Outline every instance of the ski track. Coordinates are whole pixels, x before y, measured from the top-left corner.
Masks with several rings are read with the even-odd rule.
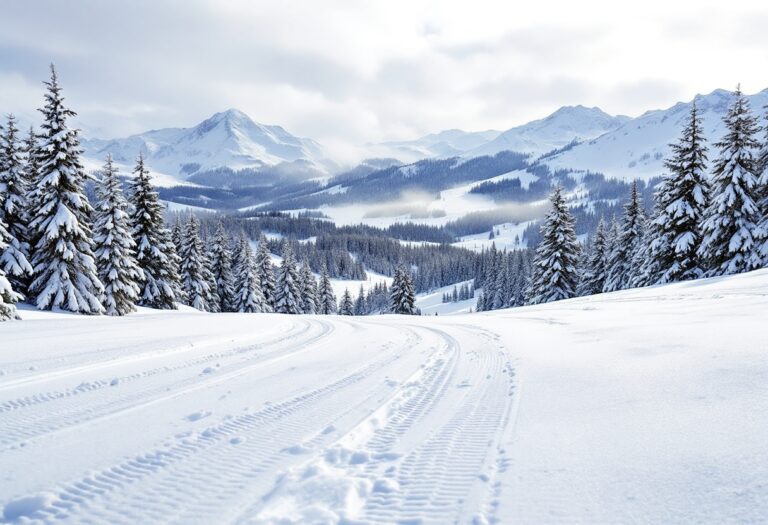
[[[205,388],[212,383],[230,379],[247,372],[249,368],[307,349],[309,345],[325,337],[332,329],[332,324],[321,323],[322,332],[301,340],[300,335],[307,332],[311,325],[307,324],[300,330],[262,344],[238,347],[228,352],[210,354],[173,365],[167,365],[142,371],[129,375],[83,382],[73,389],[36,394],[19,399],[0,403],[4,431],[0,437],[0,444],[6,447],[0,451],[11,449],[20,442],[41,435],[49,435],[55,431],[73,428],[103,417],[112,417],[118,412],[137,408],[191,391]],[[288,346],[289,350],[283,352],[275,351],[264,356],[260,353],[221,365],[223,360],[267,348],[276,344],[280,347]],[[97,395],[99,390],[106,387],[127,391],[90,403],[88,398]],[[213,373],[202,373],[205,365],[214,361],[220,364]],[[186,376],[170,382],[167,376],[179,372],[189,372]],[[10,414],[2,413],[29,407],[37,408],[31,414],[21,410]],[[130,383],[145,381],[134,388]],[[242,366],[247,361],[254,361],[249,366]]]
[[[499,444],[508,430],[514,390],[514,372],[498,336],[487,331],[463,328],[464,341],[469,333],[476,342],[469,350],[445,330],[422,328],[442,340],[442,351],[432,356],[416,374],[402,385],[389,401],[345,435],[300,467],[287,471],[264,501],[240,515],[237,522],[274,523],[284,519],[273,510],[296,505],[296,495],[292,493],[294,485],[327,483],[326,492],[333,493],[339,490],[334,484],[348,485],[353,480],[360,498],[364,500],[357,510],[330,505],[327,510],[334,515],[333,520],[368,523],[482,523],[493,520],[501,485],[495,482],[496,473],[504,467],[504,451]],[[316,515],[299,513],[287,522],[292,523],[312,522]],[[447,411],[453,415],[445,423],[436,423],[437,414]],[[330,469],[337,472],[327,480],[314,481],[313,477],[321,477]]]
[[[308,381],[283,391],[284,398],[244,412],[211,417],[203,428],[169,435],[144,450],[52,486],[46,504],[30,512],[22,521],[45,523],[118,523],[303,522],[290,516],[275,517],[271,507],[285,489],[302,484],[295,475],[320,462],[366,487],[358,509],[331,508],[338,518],[370,523],[459,523],[492,521],[500,489],[494,477],[504,466],[504,452],[499,443],[509,426],[514,389],[514,371],[499,336],[473,326],[427,327],[406,323],[393,326],[372,322],[375,330],[391,333],[375,340],[359,359],[352,360],[321,381]],[[146,409],[152,405],[173,403],[203,389],[252,381],[279,360],[301,360],[300,354],[315,355],[343,342],[338,340],[364,328],[357,320],[316,319],[296,321],[284,334],[246,343],[233,339],[189,348],[173,347],[167,355],[155,349],[126,356],[112,356],[89,367],[77,353],[74,364],[21,379],[3,390],[38,388],[34,393],[0,401],[3,431],[0,437],[0,454],[21,447],[35,447],[36,441]],[[63,379],[84,381],[73,388],[45,389],[47,383],[58,385]],[[214,363],[218,365],[213,374],[202,371]],[[125,367],[137,366],[131,373],[118,374]]]

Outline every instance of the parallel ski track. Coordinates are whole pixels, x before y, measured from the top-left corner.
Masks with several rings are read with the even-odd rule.
[[[128,377],[133,381],[144,380],[139,390],[129,390],[91,404],[85,396],[111,384],[111,380],[102,380],[93,388],[75,389],[67,393],[43,395],[32,397],[40,403],[47,402],[43,414],[20,411],[3,415],[3,431],[0,435],[0,453],[22,441],[39,436],[52,434],[58,431],[76,428],[100,418],[112,417],[128,410],[133,410],[223,382],[248,373],[252,369],[288,356],[311,349],[314,344],[328,336],[334,329],[333,324],[319,320],[313,325],[308,323],[297,332],[256,345],[250,345],[236,348],[230,351],[183,362],[175,366],[154,368]],[[247,365],[240,359],[222,365],[212,374],[200,374],[201,366],[207,362],[259,351],[247,359]],[[185,376],[174,383],[169,383],[163,376],[169,373],[194,368],[194,373]],[[311,326],[320,326],[321,331],[297,342],[296,338],[310,331]],[[275,346],[280,347],[287,346],[289,350],[261,354],[261,350]],[[121,389],[120,382],[113,388]]]
[[[362,382],[391,364],[416,345],[419,339],[414,330],[408,329],[409,335],[404,343],[395,349],[390,343],[382,345],[384,355],[333,382],[259,410],[220,421],[199,434],[173,440],[171,444],[145,453],[63,486],[50,506],[37,512],[34,518],[40,522],[117,523],[179,523],[219,521],[223,501],[232,500],[234,509],[239,501],[251,502],[256,495],[267,491],[273,482],[269,474],[274,473],[292,458],[283,450],[284,444],[294,442],[307,431],[307,420],[311,417],[313,434],[306,444],[319,446],[333,438],[318,430],[326,428],[345,415],[384,395],[389,386],[384,382],[366,391],[366,396],[352,397],[343,396],[338,393]]]

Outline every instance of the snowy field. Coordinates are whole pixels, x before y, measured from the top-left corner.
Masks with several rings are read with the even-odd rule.
[[[27,321],[0,324],[0,506],[7,522],[102,523],[525,523],[760,523],[768,516],[768,345],[764,329],[768,307],[768,270],[729,278],[630,291],[484,314],[414,318],[389,316],[361,318],[147,311],[121,319],[23,311]]]

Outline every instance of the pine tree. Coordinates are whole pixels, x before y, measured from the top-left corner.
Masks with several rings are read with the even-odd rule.
[[[164,226],[162,205],[160,204],[158,195],[152,188],[149,171],[145,166],[143,157],[140,153],[134,173],[134,178],[130,184],[129,200],[131,205],[130,219],[133,239],[136,243],[136,260],[143,273],[143,287],[139,299],[140,305],[161,309],[176,309],[175,301],[181,300],[180,293],[179,261],[170,233]]]
[[[760,264],[755,255],[756,245],[754,236],[758,231],[758,224],[761,219],[757,201],[757,168],[753,153],[758,144],[755,138],[758,128],[755,118],[752,114],[747,100],[737,87],[734,101],[724,119],[727,129],[726,135],[716,145],[720,151],[711,173],[712,195],[703,225],[703,237],[698,253],[705,263],[708,275],[718,275],[739,273],[759,268]]]
[[[326,315],[334,314],[336,311],[336,298],[331,283],[328,271],[324,263],[321,270],[321,276],[318,291],[320,306],[318,313]]]
[[[180,216],[178,213],[175,213],[175,219],[173,225],[171,229],[171,237],[176,253],[181,253],[183,245],[183,228]]]
[[[756,242],[754,259],[755,263],[768,268],[768,125],[763,127],[765,133],[765,137],[760,156],[758,160],[758,168],[760,175],[758,179],[758,185],[757,189],[759,212],[762,218],[755,233],[755,238]]]
[[[200,234],[198,221],[194,216],[190,216],[185,228],[181,258],[181,281],[187,302],[191,306],[202,311],[210,311],[211,307],[212,292],[210,288],[211,276],[205,262],[206,254]]]
[[[204,255],[205,277],[208,284],[208,290],[207,301],[208,307],[207,311],[215,313],[221,313],[221,300],[219,295],[217,282],[213,272],[213,252],[209,242],[210,238],[201,232],[201,238],[203,245]]]
[[[11,284],[7,279],[2,268],[0,266],[0,321],[4,321],[12,319],[18,318],[15,307],[15,303],[21,300],[21,295],[13,291]],[[1,219],[0,221],[0,252],[7,248],[6,240],[9,236]]]
[[[212,273],[214,277],[219,301],[219,311],[224,312],[230,312],[235,311],[235,295],[234,286],[235,280],[233,272],[233,267],[230,244],[229,240],[224,229],[223,223],[219,222],[212,242],[211,253]]]
[[[349,290],[345,289],[339,304],[339,315],[343,315],[350,316],[354,315],[354,306]]]
[[[236,311],[244,313],[258,313],[265,312],[267,306],[260,286],[254,258],[250,243],[245,240],[245,242],[239,243],[241,251],[239,257],[238,274],[235,286],[236,290],[234,301]]]
[[[0,250],[0,270],[4,271],[14,290],[19,293],[25,294],[34,271],[29,261],[29,219],[26,195],[29,189],[29,184],[24,164],[22,146],[18,138],[18,131],[14,117],[9,115],[5,131],[0,137],[0,222],[5,223],[7,236],[5,249]]]
[[[641,246],[641,238],[646,221],[644,209],[637,185],[637,181],[633,181],[631,188],[629,201],[624,206],[624,217],[612,250],[609,256],[608,271],[603,291],[608,292],[625,289],[629,287],[635,272],[632,262]]]
[[[104,290],[98,277],[93,255],[89,217],[92,210],[84,193],[84,186],[87,176],[80,161],[81,152],[77,130],[69,128],[67,120],[76,114],[64,106],[55,69],[51,65],[51,80],[45,83],[47,89],[45,106],[40,110],[43,114],[42,135],[36,158],[38,169],[30,207],[36,214],[30,225],[34,242],[32,265],[35,274],[28,293],[40,310],[58,308],[86,314],[98,314],[104,310],[98,299]]]
[[[701,240],[701,228],[708,201],[708,184],[706,172],[707,154],[701,120],[694,100],[687,123],[678,142],[670,145],[672,152],[671,156],[665,163],[668,173],[654,192],[655,207],[655,218],[650,224],[649,265],[658,267],[656,271],[649,271],[648,284],[678,281],[699,278],[703,273],[697,253]]]
[[[305,314],[316,314],[316,308],[317,298],[316,296],[317,284],[308,262],[305,260],[302,266],[299,274],[300,288],[300,293],[302,300],[302,312]]]
[[[283,250],[283,260],[278,271],[275,294],[275,311],[279,313],[288,314],[298,314],[302,313],[302,300],[298,273],[292,250],[290,245],[286,244]]]
[[[366,293],[362,284],[360,286],[358,295],[355,299],[353,312],[355,316],[367,315],[366,297]]]
[[[607,272],[607,262],[609,243],[605,225],[602,218],[598,223],[595,233],[590,240],[589,250],[587,252],[586,268],[582,274],[578,287],[578,295],[591,295],[601,293],[603,290]]]
[[[562,187],[556,186],[551,198],[552,209],[548,214],[541,229],[541,240],[536,250],[529,292],[529,302],[533,304],[544,303],[574,297],[576,293],[576,287],[578,279],[577,267],[579,256],[579,246],[574,229],[574,220],[566,205],[562,192]]]
[[[135,243],[131,235],[126,201],[122,193],[117,171],[113,164],[111,155],[108,155],[107,160],[102,172],[102,178],[97,188],[97,201],[94,229],[95,256],[99,277],[105,288],[101,300],[107,315],[120,316],[136,310],[135,305],[140,292],[139,284],[144,277],[137,264],[134,255]]]
[[[258,249],[256,257],[256,268],[259,281],[268,309],[267,311],[275,311],[276,299],[276,291],[275,274],[271,260],[266,237],[261,235],[258,242]]]
[[[396,270],[390,290],[390,309],[392,313],[399,314],[412,315],[416,313],[415,302],[415,296],[412,278],[409,271],[403,266],[399,266]]]

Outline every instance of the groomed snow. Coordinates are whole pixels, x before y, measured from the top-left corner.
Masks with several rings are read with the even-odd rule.
[[[0,506],[7,521],[74,523],[523,523],[759,523],[768,515],[768,348],[764,327],[768,301],[768,269],[734,277],[615,293],[540,306],[459,316],[357,318],[147,311],[120,319],[22,311],[30,320],[0,324]]]

